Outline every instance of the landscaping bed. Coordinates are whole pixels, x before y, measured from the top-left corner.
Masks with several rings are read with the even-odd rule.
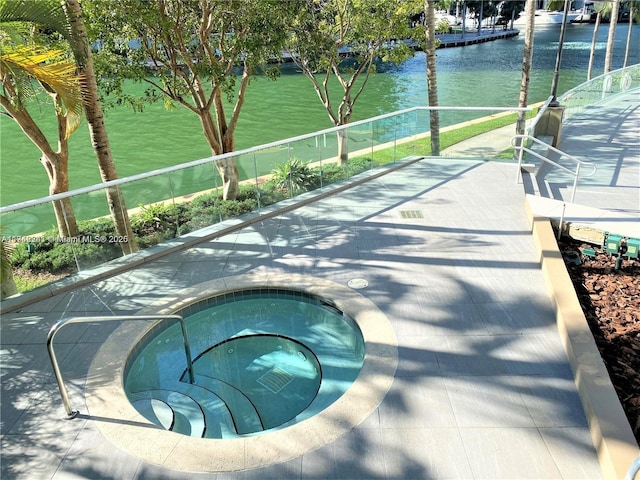
[[[622,265],[616,268],[616,257],[612,257],[601,248],[595,248],[596,254],[593,258],[581,254],[579,266],[571,260],[576,257],[569,252],[581,252],[585,248],[594,248],[594,246],[569,239],[563,239],[559,245],[579,300],[590,328],[636,439],[640,445],[640,260],[623,258]]]

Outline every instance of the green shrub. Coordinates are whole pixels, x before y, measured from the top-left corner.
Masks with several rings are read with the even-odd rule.
[[[309,166],[302,161],[296,158],[292,158],[283,164],[276,164],[271,173],[272,177],[270,181],[279,189],[283,191],[288,192],[292,195],[298,194],[310,190],[316,183],[316,172],[312,170]]]
[[[57,229],[44,232],[41,237],[41,241],[31,242],[21,242],[16,245],[11,259],[14,266],[37,273],[46,272],[55,274],[64,273],[77,270],[77,265],[86,268],[97,265],[118,257],[122,255],[121,249],[117,243],[102,242],[98,239],[115,235],[115,229],[110,219],[97,219],[78,222],[79,235],[73,242],[69,240],[61,243]]]
[[[120,248],[116,243],[57,243],[46,241],[33,244],[19,243],[12,257],[12,261],[14,266],[37,273],[46,272],[55,274],[66,273],[77,270],[78,264],[82,268],[88,268],[105,262],[123,255]]]
[[[137,238],[142,239],[146,236],[153,235],[158,232],[162,232],[164,237],[171,238],[177,234],[180,225],[187,222],[189,217],[189,208],[187,204],[171,204],[167,205],[161,203],[145,206],[141,206],[140,212],[131,216],[131,226]]]

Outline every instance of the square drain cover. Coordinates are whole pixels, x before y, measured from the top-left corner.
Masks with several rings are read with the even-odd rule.
[[[294,378],[290,373],[278,367],[275,367],[270,370],[258,378],[257,382],[262,385],[273,393],[276,394],[292,381]]]
[[[405,211],[400,211],[400,214],[402,218],[424,218],[422,212],[419,210],[403,210]]]

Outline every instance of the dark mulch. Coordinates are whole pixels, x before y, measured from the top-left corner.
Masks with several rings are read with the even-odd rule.
[[[602,247],[597,247],[568,239],[563,239],[560,243],[560,248],[588,323],[636,439],[640,445],[640,261],[623,258],[622,264],[616,270],[616,257],[606,253]],[[582,253],[583,248],[592,248],[596,250],[595,259],[580,255],[581,265],[577,265],[569,260],[572,256],[566,254],[571,251]]]

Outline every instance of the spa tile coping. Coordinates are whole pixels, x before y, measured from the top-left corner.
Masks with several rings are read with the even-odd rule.
[[[229,439],[196,438],[161,429],[141,415],[131,404],[125,394],[123,377],[127,360],[138,343],[157,322],[123,322],[99,349],[90,367],[86,388],[86,405],[89,415],[106,438],[121,449],[142,460],[168,468],[186,471],[215,472],[226,472],[263,467],[292,459],[334,441],[365,420],[378,406],[391,386],[398,362],[396,336],[386,316],[370,301],[352,289],[330,281],[302,275],[260,273],[227,277],[202,283],[179,291],[139,311],[140,315],[170,315],[207,298],[239,290],[262,288],[277,288],[302,292],[330,301],[358,326],[363,335],[365,352],[362,369],[353,384],[339,399],[319,413],[294,425],[261,434]]]

